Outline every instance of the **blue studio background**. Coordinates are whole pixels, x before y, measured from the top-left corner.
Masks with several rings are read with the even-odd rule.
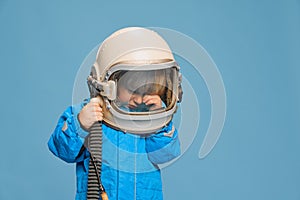
[[[151,26],[169,28],[179,31],[193,38],[207,50],[217,65],[223,78],[227,96],[227,116],[222,134],[215,148],[205,159],[199,160],[198,154],[210,114],[203,114],[204,125],[199,127],[199,133],[186,153],[172,165],[163,170],[165,199],[170,200],[182,199],[229,200],[300,200],[300,78],[300,63],[299,59],[300,45],[300,0],[224,1],[219,0],[181,1],[94,1],[33,1],[0,0],[0,10],[1,116],[0,200],[13,200],[26,199],[31,200],[74,199],[75,191],[75,167],[56,158],[49,152],[46,143],[57,122],[59,116],[66,107],[72,103],[72,89],[77,70],[88,53],[106,37],[117,29],[129,26]]]

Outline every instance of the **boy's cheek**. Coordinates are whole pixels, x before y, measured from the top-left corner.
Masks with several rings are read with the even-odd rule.
[[[132,97],[132,95],[126,91],[123,91],[118,93],[118,97],[121,102],[128,102]]]

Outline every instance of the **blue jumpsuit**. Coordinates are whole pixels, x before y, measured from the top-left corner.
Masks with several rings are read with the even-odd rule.
[[[159,200],[163,199],[161,177],[160,170],[157,164],[161,164],[169,161],[180,155],[180,147],[177,130],[173,128],[172,122],[171,122],[155,134],[148,136],[135,135],[116,130],[104,124],[102,125],[103,131],[103,141],[102,170],[101,179],[110,200]],[[88,174],[89,160],[89,152],[83,148],[84,139],[89,134],[80,127],[77,115],[88,100],[81,104],[68,107],[59,119],[58,123],[48,142],[48,147],[53,154],[63,160],[69,163],[76,163],[77,188],[76,195],[76,200],[86,200]],[[68,128],[64,132],[62,128],[65,122]]]

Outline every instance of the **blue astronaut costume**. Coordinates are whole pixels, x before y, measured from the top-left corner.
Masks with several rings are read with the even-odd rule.
[[[102,125],[103,131],[103,154],[102,175],[101,179],[110,200],[127,200],[131,199],[142,200],[158,200],[163,199],[162,190],[162,185],[160,171],[157,164],[165,163],[180,155],[180,146],[178,138],[178,134],[176,129],[172,133],[172,121],[167,126],[163,128],[155,134],[145,137],[122,132],[111,128],[104,124]],[[76,200],[86,200],[88,169],[89,157],[89,153],[86,149],[82,151],[84,140],[88,133],[80,127],[77,116],[84,104],[68,107],[61,116],[55,129],[48,142],[48,147],[52,153],[61,159],[69,163],[76,163],[77,189],[76,196]],[[65,122],[68,127],[64,132],[62,129]],[[114,144],[117,148],[113,148]]]

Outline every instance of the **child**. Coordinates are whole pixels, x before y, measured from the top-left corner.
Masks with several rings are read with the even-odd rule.
[[[103,120],[102,127],[103,134],[101,180],[103,185],[110,200],[127,200],[131,199],[150,200],[154,199],[159,200],[163,199],[161,176],[158,164],[167,162],[175,158],[180,155],[180,148],[177,131],[174,127],[171,120],[166,122],[159,130],[155,130],[151,133],[143,134],[132,134],[122,128],[122,123],[110,124],[106,113],[108,105],[113,109],[122,114],[127,114],[129,121],[131,116],[145,113],[149,115],[163,113],[172,110],[175,104],[170,101],[167,93],[170,92],[168,84],[169,80],[170,69],[164,70],[152,70],[144,71],[132,70],[120,70],[113,73],[108,80],[115,81],[117,88],[116,99],[109,99],[104,96],[85,100],[81,104],[68,107],[58,120],[58,123],[48,142],[48,147],[52,153],[68,163],[76,163],[77,187],[76,200],[83,200],[87,199],[87,186],[89,167],[90,153],[84,145],[85,140],[88,136],[88,131],[95,122]],[[135,28],[132,30],[137,30],[142,33],[150,31],[142,28]],[[120,32],[128,32],[133,28],[129,28]],[[136,129],[141,126],[137,124]],[[134,38],[136,41],[136,33]]]

